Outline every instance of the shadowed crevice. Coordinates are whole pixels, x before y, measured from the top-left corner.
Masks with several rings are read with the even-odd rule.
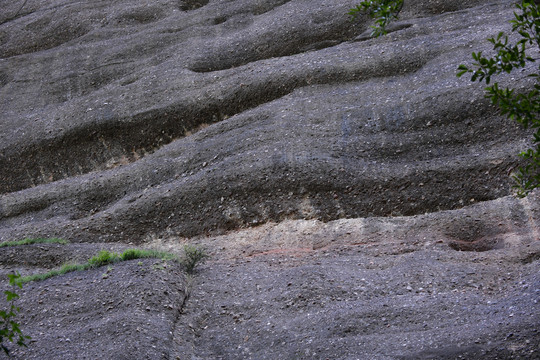
[[[190,11],[198,9],[208,4],[210,0],[180,0],[179,3],[179,8],[183,11]]]

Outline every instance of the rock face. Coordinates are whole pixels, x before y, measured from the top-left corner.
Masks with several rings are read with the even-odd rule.
[[[510,28],[514,0],[406,0],[401,18],[384,38],[371,39],[368,18],[351,21],[346,13],[358,0],[172,0],[134,1],[0,0],[0,243],[30,237],[61,237],[72,243],[0,248],[0,278],[13,271],[29,274],[54,269],[66,262],[85,261],[101,249],[120,251],[133,244],[178,250],[186,241],[204,246],[212,257],[195,278],[185,277],[179,265],[146,259],[27,284],[21,292],[21,328],[33,338],[30,348],[14,350],[15,359],[434,359],[539,359],[540,315],[540,204],[538,191],[521,200],[512,196],[510,173],[520,164],[516,154],[527,147],[530,134],[495,112],[478,84],[455,77],[458,64],[471,63],[471,51],[491,51],[486,39]],[[499,78],[504,85],[530,86],[526,71]]]
[[[471,203],[499,198],[511,192],[509,173],[517,166],[516,154],[525,147],[527,138],[517,126],[498,115],[483,96],[481,87],[455,75],[458,64],[471,62],[470,51],[487,48],[486,38],[510,27],[506,21],[512,14],[511,1],[407,1],[401,19],[386,38],[370,39],[367,18],[352,23],[346,14],[355,1],[291,0],[173,1],[73,3],[58,1],[29,1],[23,5],[3,0],[0,30],[0,238],[4,240],[27,236],[59,236],[76,241],[142,240],[145,236],[164,233],[190,236],[292,218],[334,219],[372,216],[409,215],[458,208]]]
[[[509,198],[479,203],[465,208],[409,217],[342,219],[325,223],[317,220],[291,220],[237,231],[215,237],[204,237],[194,240],[211,254],[210,260],[189,281],[176,264],[155,259],[134,260],[30,283],[16,290],[22,297],[16,304],[23,310],[18,319],[24,333],[33,337],[27,349],[11,346],[13,358],[22,360],[97,359],[379,359],[385,360],[406,359],[538,359],[540,355],[540,286],[538,229],[540,224],[540,198],[532,196],[525,200]],[[26,274],[56,267],[66,261],[84,261],[101,249],[122,252],[127,245],[112,243],[78,243],[66,245],[40,244],[14,248],[0,247],[0,279],[13,270]],[[150,245],[175,251],[182,245],[177,237],[155,239]],[[3,281],[0,291],[8,287]]]

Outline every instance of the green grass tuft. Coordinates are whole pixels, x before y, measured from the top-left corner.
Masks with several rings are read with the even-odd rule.
[[[20,280],[21,283],[25,283],[33,281],[40,281],[59,275],[65,274],[69,272],[86,270],[103,266],[118,262],[144,258],[157,258],[167,260],[179,261],[178,257],[174,254],[156,250],[134,249],[128,249],[120,254],[103,250],[96,255],[89,259],[87,263],[83,264],[65,264],[59,269],[55,269],[43,274],[36,274],[23,277]]]
[[[183,249],[184,255],[181,261],[183,264],[185,269],[188,274],[193,274],[196,267],[200,264],[204,263],[209,256],[204,250],[193,245],[185,245]]]
[[[128,249],[120,255],[123,261],[138,259],[145,258],[159,258],[165,260],[172,260],[177,261],[178,257],[171,253],[160,251],[155,250],[137,249]]]
[[[93,257],[88,260],[88,264],[92,267],[98,267],[114,263],[120,261],[122,261],[121,255],[117,254],[118,253],[110,252],[105,250],[101,250],[97,255]]]
[[[67,264],[63,265],[60,269],[55,269],[43,274],[36,274],[23,277],[19,280],[22,284],[33,281],[40,281],[45,280],[54,276],[61,275],[65,274],[69,272],[86,270],[92,267],[90,264]]]
[[[68,241],[62,239],[56,238],[45,238],[47,239],[38,238],[34,239],[28,238],[23,240],[15,241],[11,241],[0,243],[0,248],[3,247],[7,247],[24,245],[37,244],[48,244],[53,243],[64,244],[68,244]]]

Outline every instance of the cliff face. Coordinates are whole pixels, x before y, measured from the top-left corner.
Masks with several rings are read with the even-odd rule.
[[[458,359],[539,359],[540,292],[540,204],[538,191],[521,200],[512,196],[510,174],[518,165],[517,153],[527,147],[530,135],[495,112],[478,84],[455,77],[458,64],[470,64],[472,51],[491,51],[486,39],[510,28],[513,0],[406,0],[400,20],[391,26],[389,36],[371,40],[368,19],[352,22],[346,14],[356,0],[175,0],[132,1],[0,0],[0,242],[39,237],[61,237],[72,243],[0,247],[0,278],[16,270],[25,275],[55,269],[67,262],[84,262],[102,248],[117,252],[134,245],[179,251],[185,242],[202,245],[212,257],[193,278],[187,278],[179,265],[155,260],[131,261],[27,284],[21,292],[21,329],[33,338],[28,349],[14,349],[15,359]],[[530,86],[525,71],[500,78],[503,85]]]
[[[470,62],[472,50],[488,49],[485,39],[501,30],[508,30],[512,9],[510,1],[407,1],[401,19],[386,38],[370,39],[368,19],[351,22],[346,13],[355,1],[129,1],[77,2],[29,0],[18,13],[21,3],[2,1],[0,60],[0,239],[28,236],[61,236],[65,238],[94,241],[110,239],[140,241],[146,235],[164,233],[190,236],[291,218],[335,219],[371,216],[410,215],[456,208],[510,194],[509,172],[517,165],[517,154],[525,145],[526,137],[514,123],[499,117],[483,96],[481,86],[455,77],[457,65]]]

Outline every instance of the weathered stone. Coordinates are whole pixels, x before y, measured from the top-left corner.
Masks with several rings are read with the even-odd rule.
[[[367,19],[352,23],[346,13],[355,1],[153,1],[141,2],[69,3],[58,1],[29,1],[12,20],[20,4],[2,1],[5,19],[0,26],[0,107],[0,238],[4,240],[26,236],[60,236],[78,241],[142,240],[146,235],[164,232],[190,236],[290,218],[332,219],[373,216],[408,215],[458,208],[471,203],[499,198],[510,193],[510,174],[528,138],[518,126],[497,115],[483,95],[481,87],[455,75],[458,64],[470,62],[471,50],[488,49],[486,38],[510,27],[506,20],[512,15],[511,1],[408,1],[401,19],[386,38],[370,39]]]
[[[27,283],[20,291],[20,329],[34,338],[27,349],[13,346],[13,359],[293,359],[538,359],[539,325],[540,191],[520,200],[512,196],[510,174],[518,164],[517,153],[526,147],[531,135],[497,114],[478,84],[456,77],[457,65],[471,62],[471,51],[491,51],[485,39],[510,28],[514,0],[406,1],[401,18],[386,37],[371,40],[367,18],[352,23],[346,13],[358,0],[178,0],[130,1],[0,0],[0,242],[28,237],[63,237],[72,244],[42,244],[0,248],[0,279],[9,273],[33,274],[57,268],[66,262],[84,262],[100,250],[120,252],[137,244],[180,252],[186,242],[203,247],[211,257],[194,276],[185,277],[180,266],[148,258]],[[500,79],[513,86],[529,85],[524,71]]]

